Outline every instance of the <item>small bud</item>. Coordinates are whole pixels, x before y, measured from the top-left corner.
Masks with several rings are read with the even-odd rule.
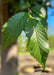
[[[33,16],[29,15],[30,18],[33,18],[31,17]]]

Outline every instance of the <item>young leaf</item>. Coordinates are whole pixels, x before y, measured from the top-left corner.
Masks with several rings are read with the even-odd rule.
[[[27,37],[29,38],[30,37],[30,40],[27,46],[27,48],[31,55],[41,64],[42,64],[43,68],[44,69],[45,69],[45,65],[48,55],[49,52],[48,39],[47,31],[48,27],[47,23],[42,19],[40,17],[39,19],[34,18],[30,18],[26,23],[26,29]],[[29,28],[27,28],[28,26],[29,24]],[[37,22],[38,19],[38,23]],[[31,30],[31,31],[30,32],[30,30]],[[30,35],[31,35],[32,36],[30,36]]]
[[[24,26],[26,21],[29,16],[28,13],[22,12],[20,13],[18,13],[11,17],[4,25],[2,29],[2,49],[4,49],[5,48],[16,40],[17,40],[18,37],[25,26]]]

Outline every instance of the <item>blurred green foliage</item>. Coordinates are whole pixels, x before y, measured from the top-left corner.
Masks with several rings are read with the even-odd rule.
[[[18,38],[18,46],[19,52],[24,52],[28,49],[26,47],[27,43],[27,39],[24,31],[22,34],[21,32],[21,34]]]
[[[51,50],[54,50],[54,34],[53,36],[49,36],[49,45]]]

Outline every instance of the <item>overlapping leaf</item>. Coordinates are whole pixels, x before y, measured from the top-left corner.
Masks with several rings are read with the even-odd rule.
[[[27,48],[30,53],[38,62],[42,64],[42,65],[45,70],[45,65],[48,55],[49,51],[48,40],[47,32],[48,26],[47,24],[43,19],[39,18],[32,18],[28,19],[28,20],[26,24],[26,29],[25,30],[28,38],[30,38],[30,40],[27,46]]]
[[[9,19],[4,25],[2,29],[2,49],[4,49],[5,48],[16,40],[17,40],[17,39],[24,27],[26,21],[29,16],[28,13],[22,12],[17,14],[16,14]]]

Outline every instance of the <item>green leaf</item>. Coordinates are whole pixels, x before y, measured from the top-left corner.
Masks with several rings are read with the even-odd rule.
[[[36,4],[35,6],[31,8],[31,10],[41,17],[44,18],[46,18],[46,11],[44,7],[39,4]]]
[[[29,14],[24,12],[20,12],[22,13],[18,13],[11,17],[4,25],[2,29],[2,49],[6,48],[7,46],[14,42],[15,42],[15,39],[16,41],[18,37],[21,33],[21,32],[25,26],[26,21],[29,16]]]
[[[48,40],[48,36],[47,31],[48,27],[47,23],[42,19],[40,18],[33,18],[35,17],[31,18],[26,22],[26,26],[25,30],[28,38],[30,38],[30,41],[28,43],[27,48],[31,55],[32,55],[41,65],[42,63],[43,69],[45,69],[45,65],[48,55],[49,51]]]
[[[38,22],[38,21],[34,19],[28,18],[27,23],[26,21],[25,29],[26,35],[28,38],[29,41],[33,33],[34,29],[34,24],[35,26]],[[34,21],[35,21],[35,22],[34,23]]]

